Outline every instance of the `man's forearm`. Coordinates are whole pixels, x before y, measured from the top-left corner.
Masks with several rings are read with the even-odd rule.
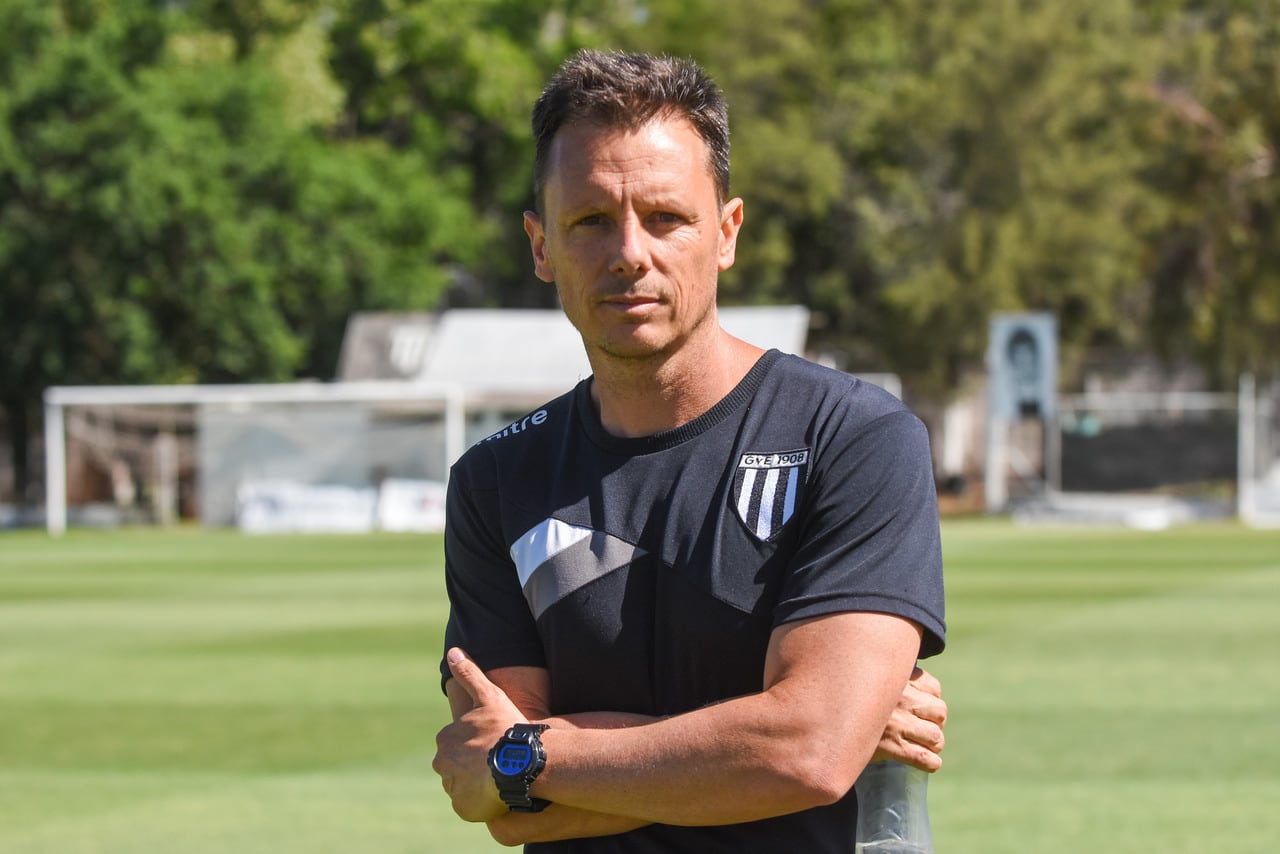
[[[764,691],[643,725],[611,730],[546,731],[543,735],[549,763],[532,788],[536,796],[585,810],[671,824],[714,825],[757,820],[831,803],[844,796],[875,750],[887,720],[911,672],[919,640],[919,628],[899,618],[876,614],[845,614],[781,628],[766,658]]]
[[[541,735],[549,756],[548,770],[534,783],[532,794],[554,802],[542,813],[509,813],[487,823],[491,836],[504,845],[614,835],[657,821],[672,824],[729,824],[801,810],[844,794],[815,792],[809,783],[817,763],[783,763],[782,758],[800,731],[792,726],[765,723],[767,719],[784,717],[780,709],[771,713],[762,710],[777,701],[763,695],[752,695],[668,720],[634,714],[594,712],[542,719],[552,728]],[[729,731],[742,742],[740,750],[708,734],[710,729]],[[602,806],[614,805],[618,812],[575,805],[569,799],[589,799]],[[630,755],[626,766],[599,763],[600,757]],[[615,799],[601,789],[633,793]],[[717,761],[736,753],[733,764]],[[651,774],[636,771],[645,767],[653,769]],[[627,741],[646,747],[625,747]]]
[[[488,823],[487,827],[494,839],[505,846],[614,835],[636,829],[650,823],[644,820],[584,810],[554,803],[542,813],[508,813]],[[531,719],[537,719],[555,729],[563,731],[586,729],[612,730],[652,723],[659,719],[651,716],[618,712],[588,712],[573,715],[545,717],[530,714]],[[527,714],[537,710],[521,709]]]
[[[566,806],[554,804],[541,813],[508,813],[488,823],[488,829],[495,840],[504,845],[510,846],[531,843],[614,835],[643,827],[651,822],[626,817],[597,813]]]
[[[946,705],[941,696],[942,685],[931,674],[917,668],[899,700],[873,759],[892,759],[928,771],[935,771],[941,760],[937,753],[943,746],[942,728],[946,719]],[[648,823],[638,820],[579,810],[561,805],[553,805],[544,812],[535,814],[512,813],[490,823],[489,828],[494,838],[505,845],[611,835],[634,829]],[[649,723],[657,719],[639,715],[608,713],[590,713],[542,720],[555,728],[615,728]]]
[[[901,618],[883,614],[849,612],[785,625],[776,629],[766,656],[762,691],[683,714],[639,724],[634,716],[595,716],[616,725],[612,729],[582,728],[571,718],[541,734],[547,753],[547,766],[532,785],[531,795],[586,812],[668,824],[713,825],[752,821],[834,802],[845,795],[873,752],[912,669],[920,638],[919,627]],[[495,821],[505,814],[484,761],[486,753],[503,731],[546,696],[544,672],[494,672],[500,680],[535,701],[518,705],[458,649],[449,652],[454,678],[448,686],[457,719],[437,736],[438,751],[433,766],[442,777],[459,815],[471,821]]]
[[[532,786],[536,796],[589,811],[671,824],[712,825],[751,821],[810,808],[842,798],[856,773],[865,763],[876,746],[878,731],[854,740],[848,732],[857,722],[833,721],[827,738],[815,736],[820,728],[811,721],[797,720],[789,705],[764,692],[646,725],[617,730],[549,730],[542,735],[549,756],[547,768]],[[849,747],[856,740],[855,756],[824,753],[833,746]]]

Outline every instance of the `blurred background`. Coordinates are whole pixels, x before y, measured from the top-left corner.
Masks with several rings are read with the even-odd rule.
[[[521,343],[548,330],[546,316],[509,328],[473,309],[555,310],[554,290],[533,278],[520,213],[531,204],[529,107],[559,60],[582,45],[694,55],[725,88],[733,120],[733,190],[748,201],[745,240],[720,289],[724,306],[802,306],[808,314],[797,337],[785,318],[783,347],[891,386],[930,424],[946,510],[999,510],[1049,489],[1179,491],[1235,502],[1243,429],[1251,480],[1266,484],[1273,454],[1268,418],[1280,356],[1280,178],[1280,5],[1273,0],[1083,0],[1069,4],[972,0],[937,5],[853,0],[516,2],[512,0],[217,0],[0,2],[0,341],[0,504],[9,523],[40,523],[49,485],[44,415],[46,389],[69,386],[419,380],[418,406],[370,404],[376,429],[437,429],[431,464],[371,457],[358,474],[324,465],[303,475],[257,462],[257,478],[377,486],[385,477],[435,481],[455,448],[513,418],[582,374],[574,342],[543,358]],[[228,398],[169,397],[53,396],[55,405],[86,406],[51,436],[70,434],[68,498],[92,520],[197,518],[222,525],[231,519],[229,463],[214,452],[249,440],[214,437]],[[1009,404],[987,381],[1013,371],[1004,342],[1027,319],[1043,352],[1038,408]],[[460,391],[463,428],[431,425]],[[255,428],[259,443],[305,447],[307,440]],[[229,480],[221,493],[201,485],[200,460]],[[1246,420],[1240,424],[1240,378],[1251,379]],[[264,393],[257,405],[280,410],[282,392]]]
[[[1275,646],[1280,602],[1280,0],[958,0],[938,4],[861,0],[0,0],[0,530],[0,716],[0,849],[7,851],[462,851],[468,846],[429,779],[430,737],[442,709],[432,673],[442,624],[438,538],[447,465],[471,442],[507,428],[589,371],[551,288],[533,277],[520,214],[532,204],[529,110],[547,76],[578,47],[632,49],[696,57],[725,89],[733,125],[733,192],[747,201],[737,263],[720,281],[725,324],[739,335],[858,375],[898,393],[930,426],[944,525],[954,646],[938,665],[956,709],[951,783],[936,782],[939,851],[1218,851],[1198,833],[1230,820],[1235,851],[1261,851],[1280,829],[1257,814],[1280,797],[1275,771],[1280,675],[1251,656]]]

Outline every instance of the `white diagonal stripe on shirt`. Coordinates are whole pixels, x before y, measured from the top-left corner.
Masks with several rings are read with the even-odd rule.
[[[537,524],[515,541],[510,548],[510,554],[516,567],[522,589],[527,584],[530,577],[536,569],[552,557],[579,542],[590,537],[593,533],[590,528],[575,526],[553,518],[549,518]]]

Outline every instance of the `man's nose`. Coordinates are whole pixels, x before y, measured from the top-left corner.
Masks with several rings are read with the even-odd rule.
[[[650,268],[651,262],[649,241],[650,237],[642,222],[636,217],[628,216],[621,219],[617,233],[618,242],[610,269],[615,275],[634,275]]]

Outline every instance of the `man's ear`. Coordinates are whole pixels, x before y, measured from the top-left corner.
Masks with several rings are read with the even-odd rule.
[[[524,229],[529,237],[534,264],[535,275],[542,281],[550,283],[555,281],[554,269],[546,254],[546,237],[544,228],[537,213],[533,211],[525,211],[523,217]]]
[[[718,254],[718,270],[723,271],[728,270],[734,263],[736,256],[736,243],[743,221],[743,199],[735,198],[728,201],[722,208],[722,219],[720,229],[720,240]]]

